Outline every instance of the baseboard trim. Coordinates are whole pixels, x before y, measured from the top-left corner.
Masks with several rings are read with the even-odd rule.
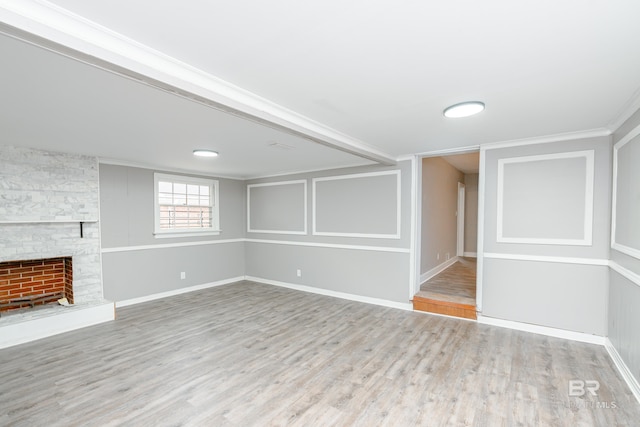
[[[555,328],[532,324],[495,318],[481,315],[478,315],[477,323],[517,330],[539,334],[553,337],[594,344],[603,345],[605,344],[606,337]]]
[[[466,257],[477,258],[477,252],[463,252],[463,256]]]
[[[420,275],[420,284],[424,283],[449,267],[459,260],[459,256],[455,256],[435,267]]]
[[[149,295],[115,302],[115,307],[119,308],[142,303],[173,296],[196,291],[219,286],[241,281],[245,279],[244,275],[232,278],[226,279],[220,281],[212,282],[174,290]]]
[[[114,303],[109,302],[89,306],[85,308],[78,307],[74,307],[67,312],[59,311],[50,316],[42,317],[9,324],[0,328],[1,332],[0,337],[0,349],[9,347],[33,341],[90,326],[114,320],[115,316]]]
[[[329,290],[303,285],[295,284],[257,277],[250,276],[246,276],[246,280],[252,281],[265,284],[277,286],[305,292],[317,294],[370,304],[409,311],[413,311],[412,303],[403,303],[376,298],[352,294]]]
[[[609,338],[605,338],[605,348],[609,354],[619,372],[624,379],[627,384],[635,397],[640,404],[640,384],[636,378],[635,378],[617,350]]]

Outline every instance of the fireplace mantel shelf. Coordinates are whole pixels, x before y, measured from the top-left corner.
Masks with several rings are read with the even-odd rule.
[[[4,225],[13,224],[15,225],[20,224],[79,224],[80,228],[80,238],[84,238],[84,223],[97,223],[99,220],[83,219],[71,219],[65,220],[59,219],[61,220],[13,220],[9,221],[5,220],[0,220],[0,225]]]
[[[0,224],[37,224],[58,223],[97,223],[99,220],[91,219],[67,219],[63,220],[0,220]]]

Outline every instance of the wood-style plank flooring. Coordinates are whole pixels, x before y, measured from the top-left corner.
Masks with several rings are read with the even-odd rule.
[[[6,349],[0,350],[0,426],[249,426],[290,425],[303,426],[464,425],[479,426],[638,426],[640,406],[622,380],[603,347],[494,327],[456,319],[370,305],[249,282],[242,282],[119,309],[116,321]],[[597,396],[568,397],[568,381],[574,379],[600,381]]]
[[[475,258],[465,257],[460,257],[458,261],[453,264],[445,270],[433,277],[421,285],[420,291],[417,295],[426,298],[463,304],[476,305],[476,273],[477,263]]]

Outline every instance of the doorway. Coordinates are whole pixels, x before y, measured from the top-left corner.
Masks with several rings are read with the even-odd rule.
[[[419,287],[413,298],[414,309],[424,311],[472,319],[476,319],[476,276],[479,165],[479,152],[445,156],[421,158],[421,231],[418,235],[420,275]]]

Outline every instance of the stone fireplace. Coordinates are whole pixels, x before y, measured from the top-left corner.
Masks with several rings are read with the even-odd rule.
[[[0,262],[0,315],[5,311],[15,310],[53,303],[57,303],[61,299],[66,299],[68,303],[73,304],[73,280],[72,257],[60,257],[46,259]]]
[[[9,310],[0,312],[0,348],[112,319],[114,315],[113,304],[103,299],[99,221],[99,196],[98,163],[96,158],[72,154],[50,152],[19,147],[0,146],[0,272],[7,272],[4,278],[0,277],[0,310]],[[58,301],[60,293],[71,304],[65,307],[48,302]],[[31,302],[7,305],[10,300],[21,299],[36,300],[31,310]],[[60,283],[53,283],[61,277],[67,275]],[[40,300],[37,295],[51,295]],[[21,282],[20,289],[13,286]]]

